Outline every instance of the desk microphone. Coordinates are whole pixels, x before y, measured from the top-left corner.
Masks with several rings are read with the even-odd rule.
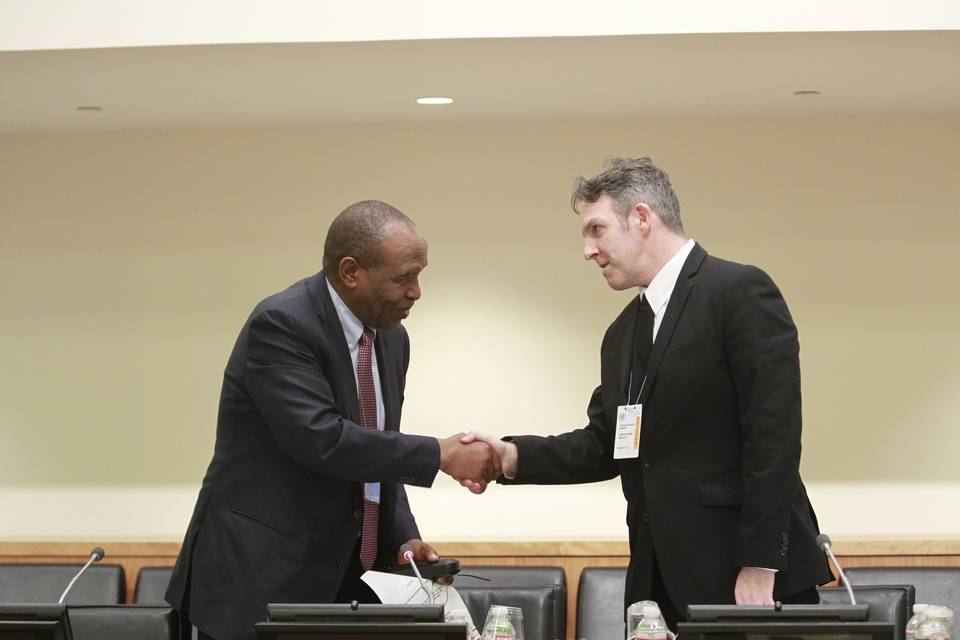
[[[401,557],[402,557],[408,561],[420,583],[421,589],[427,594],[429,604],[434,604],[431,590],[426,586],[426,582],[421,575],[419,570],[414,560],[414,555],[412,547],[408,543],[404,543],[400,548]]]
[[[105,553],[103,549],[98,546],[91,550],[89,559],[85,564],[69,583],[59,599],[57,604],[63,604],[67,595],[79,578],[93,563],[98,562],[104,557]]]
[[[840,564],[832,551],[830,537],[822,533],[816,537],[816,544],[829,556],[837,570],[841,579],[842,584],[846,587],[851,603],[856,606],[856,601],[850,584]]]

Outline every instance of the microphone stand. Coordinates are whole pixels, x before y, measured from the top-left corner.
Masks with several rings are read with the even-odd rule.
[[[67,595],[79,578],[93,563],[98,562],[105,556],[103,548],[97,547],[91,551],[90,558],[77,574],[71,580],[61,595],[58,601],[58,604],[63,604]]]
[[[818,538],[818,542],[820,546],[829,556],[837,570],[842,583],[845,586],[852,605],[856,605],[856,600],[850,584],[839,562],[833,553],[830,539],[826,536],[822,534]]]

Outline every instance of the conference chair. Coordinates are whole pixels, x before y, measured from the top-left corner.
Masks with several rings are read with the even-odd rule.
[[[623,640],[625,633],[623,611],[626,567],[587,567],[581,572],[577,598],[576,638],[588,640]]]
[[[910,584],[916,588],[915,602],[947,606],[960,616],[960,567],[858,567],[846,569],[846,573],[852,585]]]
[[[55,603],[71,580],[82,567],[82,564],[0,564],[0,602],[9,603]],[[97,564],[88,568],[75,584],[65,600],[68,605],[105,605],[122,603],[125,599],[125,585],[123,569],[118,565]]]
[[[495,604],[518,607],[523,610],[525,640],[563,640],[566,636],[566,579],[563,567],[551,566],[474,566],[462,566],[461,573],[455,577],[454,586],[463,599],[474,622],[481,632],[489,607]]]
[[[894,640],[905,640],[905,626],[911,615],[911,604],[915,593],[912,585],[857,585],[852,587],[857,604],[870,604],[868,622],[892,622],[894,626]],[[849,595],[845,587],[818,587],[822,604],[850,604]]]
[[[584,569],[581,575],[577,601],[576,638],[588,640],[622,640],[625,632],[623,618],[623,596],[626,573],[626,568],[610,568],[590,567]],[[895,623],[895,640],[903,640],[905,626],[910,610],[908,603],[914,593],[909,584],[879,587],[871,586],[854,587],[854,592],[858,603],[871,604],[870,621],[889,621]],[[850,602],[845,588],[819,588],[822,602],[828,604],[841,604]]]
[[[116,605],[112,606],[72,606],[68,609],[73,640],[182,640],[190,637],[181,635],[181,621],[177,611],[170,606],[154,605]]]
[[[174,567],[145,567],[140,569],[136,581],[133,602],[137,604],[167,604],[164,598]]]

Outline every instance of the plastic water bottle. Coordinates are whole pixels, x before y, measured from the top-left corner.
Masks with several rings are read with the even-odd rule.
[[[923,625],[930,625],[928,632],[929,640],[952,640],[954,636],[953,631],[953,615],[951,610],[945,607],[937,606],[932,606],[927,608],[924,613],[926,617],[926,621]]]
[[[662,617],[658,606],[649,604],[643,606],[642,611],[642,617],[633,632],[630,640],[666,640],[668,635],[667,632],[667,627]]]
[[[942,620],[927,618],[921,625],[915,636],[915,640],[950,640],[950,635]]]
[[[515,640],[516,634],[514,627],[508,618],[504,617],[497,621],[493,629],[492,638],[494,640]]]
[[[483,634],[483,640],[516,640],[516,631],[509,617],[505,613],[498,610],[500,608],[495,605],[491,609]]]
[[[906,640],[913,640],[916,636],[921,626],[926,619],[925,612],[932,605],[924,604],[915,604],[913,608],[913,614],[907,623],[905,631],[905,636]]]

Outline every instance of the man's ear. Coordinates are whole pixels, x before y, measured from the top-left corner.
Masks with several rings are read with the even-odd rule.
[[[358,276],[362,268],[359,262],[353,257],[346,256],[341,259],[338,265],[338,273],[340,281],[348,288],[355,288],[358,284]]]
[[[645,235],[649,233],[653,220],[654,214],[649,205],[643,202],[637,202],[634,206],[630,213],[630,217],[638,226],[641,232]]]

